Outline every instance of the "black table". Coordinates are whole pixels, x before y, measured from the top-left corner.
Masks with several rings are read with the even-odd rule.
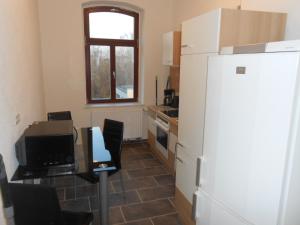
[[[105,225],[109,224],[109,214],[108,195],[109,197],[108,188],[108,183],[107,179],[108,171],[116,170],[115,164],[113,162],[109,151],[105,149],[104,141],[102,133],[99,127],[91,127],[87,128],[81,128],[82,140],[82,145],[75,145],[75,148],[74,152],[75,156],[75,163],[73,164],[56,166],[33,170],[29,170],[21,166],[18,167],[11,179],[13,181],[23,180],[24,183],[33,183],[33,179],[55,177],[59,176],[74,175],[82,175],[92,173],[99,175],[99,208],[100,224]]]

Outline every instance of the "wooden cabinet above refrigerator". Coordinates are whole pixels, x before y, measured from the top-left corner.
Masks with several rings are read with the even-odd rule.
[[[275,41],[280,41],[284,39],[287,14],[283,13],[264,12],[230,9],[217,9],[186,21],[182,23],[182,36],[181,55],[218,52],[222,47],[231,46],[236,46],[245,45]]]

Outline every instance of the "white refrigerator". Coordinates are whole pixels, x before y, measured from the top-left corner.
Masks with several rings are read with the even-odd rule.
[[[232,49],[237,54],[214,56],[210,57],[208,63],[207,88],[203,155],[201,162],[199,186],[197,192],[196,217],[197,225],[300,225],[300,41],[288,41],[248,47]]]

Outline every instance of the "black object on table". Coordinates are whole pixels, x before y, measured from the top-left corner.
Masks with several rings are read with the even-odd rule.
[[[20,180],[24,180],[24,183],[29,183],[25,181],[27,181],[31,184],[33,179],[40,178],[46,178],[59,176],[72,175],[84,174],[93,172],[99,176],[99,202],[100,224],[105,225],[109,224],[108,217],[109,219],[108,202],[108,187],[107,176],[109,171],[117,170],[114,162],[109,151],[105,149],[104,141],[102,133],[99,127],[90,127],[81,129],[82,137],[82,145],[75,145],[74,153],[75,161],[74,165],[68,165],[54,166],[40,169],[30,170],[25,167],[19,166],[15,172],[11,180],[14,181]]]
[[[48,121],[55,120],[72,120],[71,112],[69,111],[62,111],[58,112],[49,112],[47,115]]]
[[[48,121],[59,120],[72,120],[71,111],[60,111],[58,112],[48,112],[47,115]],[[78,132],[76,128],[77,127],[73,127],[75,134],[75,140],[74,142],[76,143],[78,139]]]

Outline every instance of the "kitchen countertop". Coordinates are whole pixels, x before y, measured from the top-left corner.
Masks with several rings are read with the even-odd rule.
[[[178,118],[172,117],[170,117],[166,115],[163,113],[162,112],[162,111],[173,110],[174,110],[174,108],[167,106],[157,106],[153,105],[151,106],[147,106],[148,110],[149,110],[160,115],[161,116],[162,116],[167,119],[170,123],[172,125],[178,126]]]

